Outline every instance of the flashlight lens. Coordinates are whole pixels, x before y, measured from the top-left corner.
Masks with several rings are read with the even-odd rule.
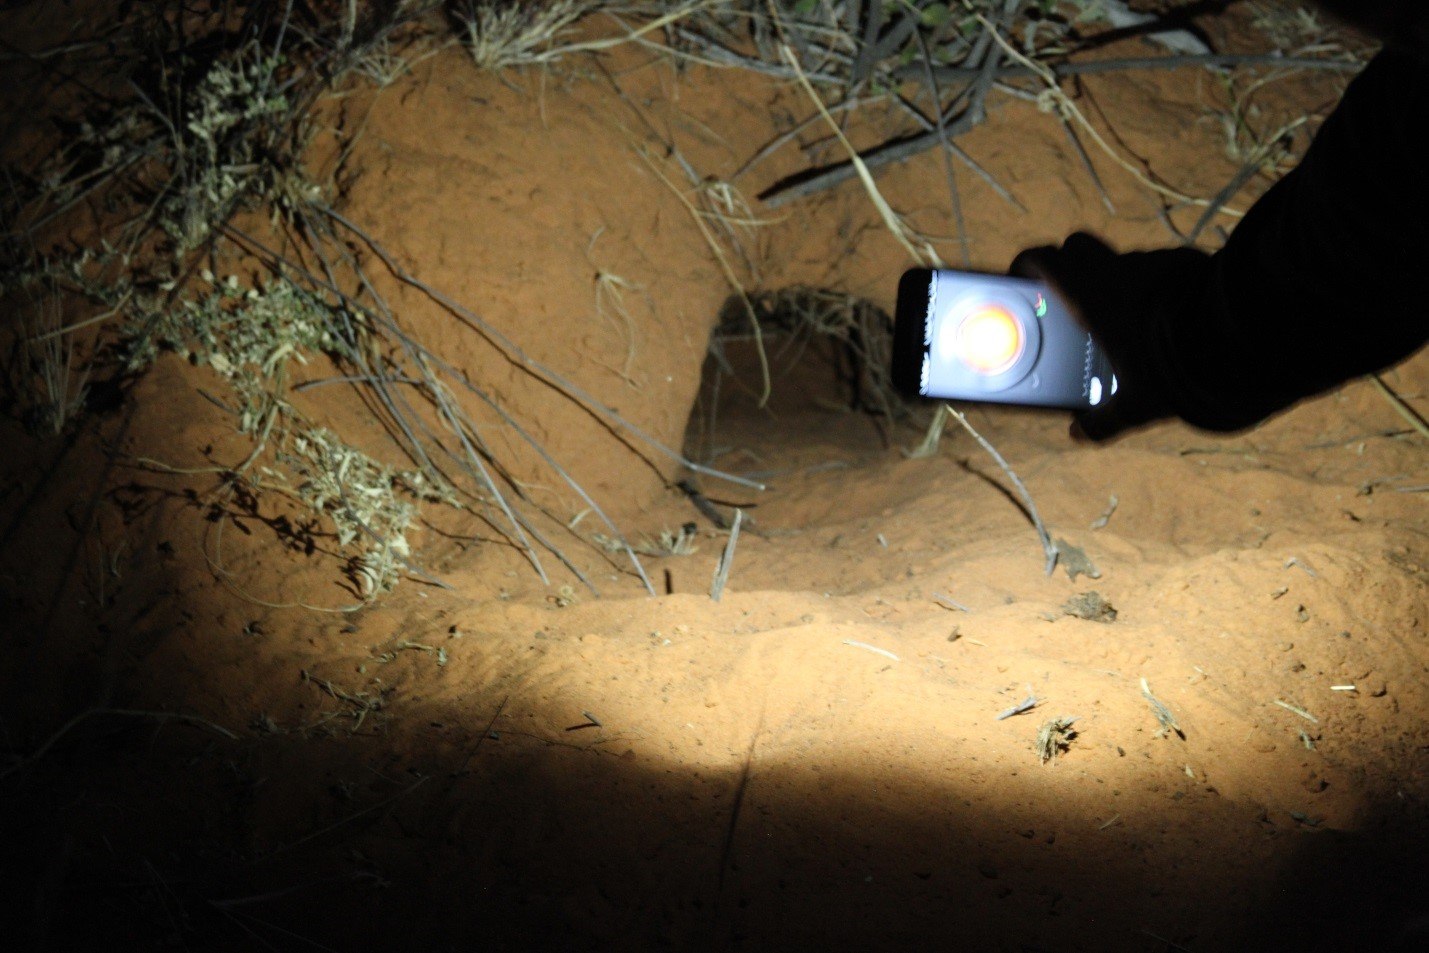
[[[961,362],[977,373],[991,376],[1007,371],[1022,355],[1025,345],[1024,333],[1019,321],[1005,309],[996,305],[984,305],[968,315],[957,328],[956,353]]]

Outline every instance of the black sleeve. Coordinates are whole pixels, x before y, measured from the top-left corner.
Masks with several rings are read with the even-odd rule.
[[[1236,227],[1224,248],[1195,267],[1194,290],[1178,302],[1167,302],[1150,344],[1164,397],[1177,414],[1194,425],[1213,430],[1235,430],[1352,377],[1385,368],[1415,352],[1429,340],[1429,315],[1419,281],[1429,279],[1429,168],[1420,139],[1429,125],[1429,61],[1403,53],[1382,51],[1351,84],[1339,106],[1325,122],[1300,164],[1267,192]]]

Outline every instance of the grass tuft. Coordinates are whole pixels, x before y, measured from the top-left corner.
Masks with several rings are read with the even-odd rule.
[[[546,62],[550,49],[567,34],[575,23],[594,8],[593,0],[535,0],[531,3],[520,0],[464,0],[453,5],[451,13],[463,44],[478,67],[494,71]]]

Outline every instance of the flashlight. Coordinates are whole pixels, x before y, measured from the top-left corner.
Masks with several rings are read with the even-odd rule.
[[[893,346],[892,377],[896,387],[911,395],[1079,409],[1097,406],[1115,392],[1116,382],[1109,359],[1046,284],[1022,278],[945,270],[913,269],[900,282]]]

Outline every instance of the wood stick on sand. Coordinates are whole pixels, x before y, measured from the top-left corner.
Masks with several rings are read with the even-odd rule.
[[[976,431],[964,415],[947,404],[942,404],[943,410],[957,421],[994,460],[1012,483],[1019,495],[1026,509],[1026,513],[1037,531],[1046,557],[1045,572],[1049,577],[1055,569],[1058,559],[1058,551],[1049,534],[1026,487],[995,447]]]
[[[739,536],[742,519],[742,510],[736,507],[728,540],[718,563],[711,588],[711,599],[716,602],[720,601],[727,582]]]

